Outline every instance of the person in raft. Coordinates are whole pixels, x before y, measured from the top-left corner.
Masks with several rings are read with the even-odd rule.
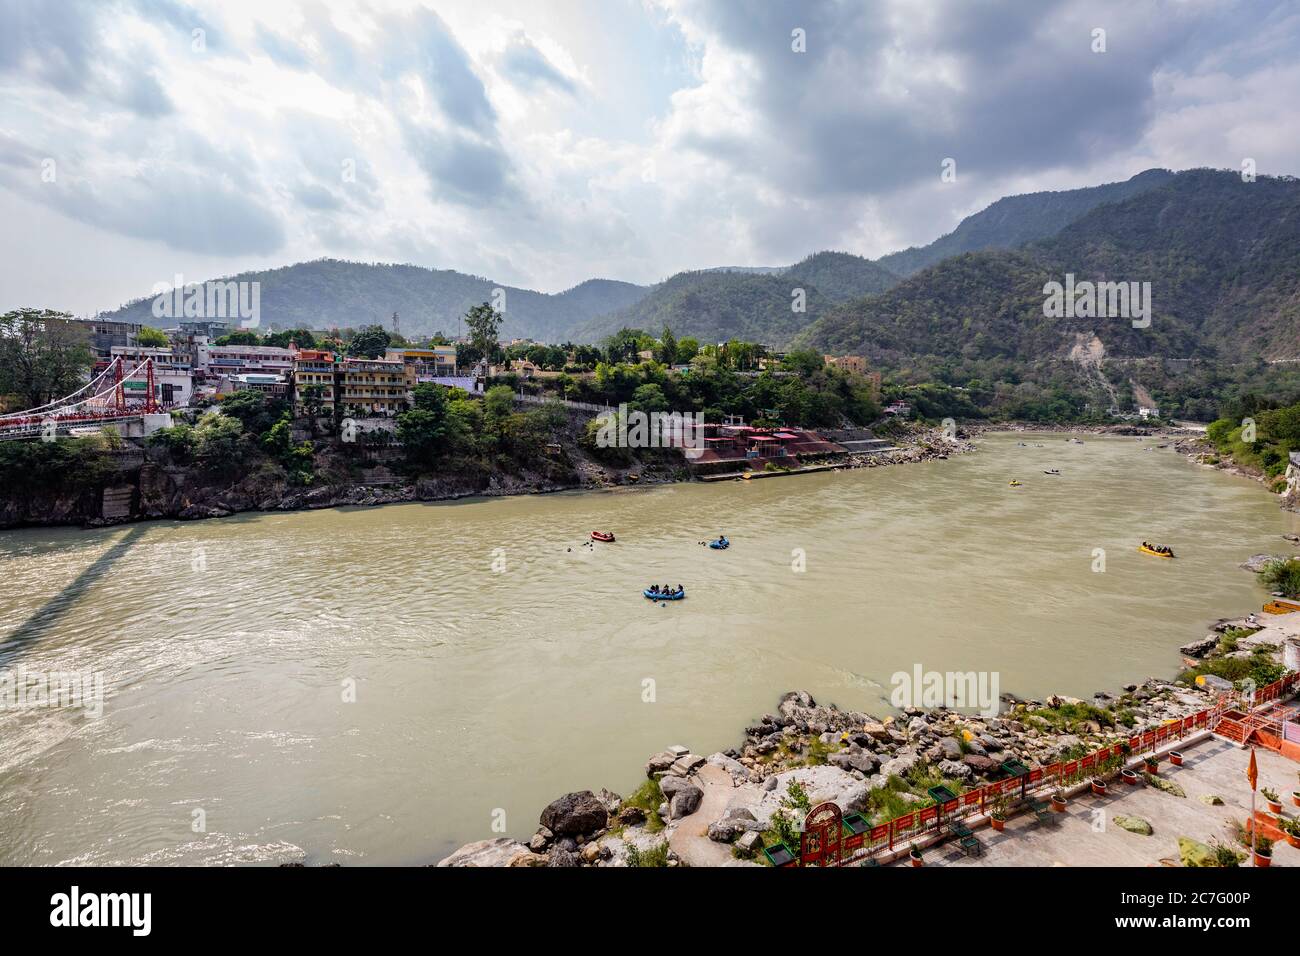
[[[720,534],[719,539],[719,543],[725,546],[729,544],[724,534]]]

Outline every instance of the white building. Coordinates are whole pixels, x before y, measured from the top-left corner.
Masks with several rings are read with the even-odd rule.
[[[204,377],[214,377],[252,373],[276,374],[286,378],[294,366],[294,349],[280,347],[240,345],[218,346],[206,343],[196,345],[194,365],[195,372]]]
[[[112,346],[110,354],[110,362],[121,357],[123,365],[123,373],[128,376],[122,385],[127,402],[144,402],[148,383],[147,373],[143,371],[131,376],[132,371],[147,359],[153,359],[154,375],[154,399],[165,407],[171,408],[188,406],[193,395],[193,375],[187,361],[168,348],[129,346]]]

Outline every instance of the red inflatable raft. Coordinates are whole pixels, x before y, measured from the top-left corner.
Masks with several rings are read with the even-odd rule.
[[[612,532],[602,531],[593,531],[589,534],[592,540],[606,542],[615,542],[615,537]]]

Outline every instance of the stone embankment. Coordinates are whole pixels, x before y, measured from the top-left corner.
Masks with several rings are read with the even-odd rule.
[[[811,806],[829,799],[846,812],[864,812],[879,820],[927,801],[926,788],[942,781],[952,786],[973,787],[995,775],[1002,761],[1015,758],[1031,768],[1089,751],[1203,709],[1212,701],[1209,691],[1152,678],[1117,695],[1098,693],[1090,702],[1056,696],[1045,701],[1023,701],[1004,696],[1004,710],[996,717],[970,715],[944,708],[909,708],[883,719],[817,702],[806,691],[785,693],[777,709],[747,726],[741,746],[704,757],[677,745],[650,757],[645,767],[647,783],[627,800],[609,791],[568,793],[543,809],[537,831],[526,843],[503,837],[466,845],[442,861],[439,866],[682,866],[755,865],[762,862],[761,847],[774,841],[778,819],[800,788]]]

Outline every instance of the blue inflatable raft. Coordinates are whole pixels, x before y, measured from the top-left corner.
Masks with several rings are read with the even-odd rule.
[[[645,589],[642,594],[647,598],[653,600],[679,600],[685,598],[685,592],[684,590],[671,594],[667,594],[649,589]]]

